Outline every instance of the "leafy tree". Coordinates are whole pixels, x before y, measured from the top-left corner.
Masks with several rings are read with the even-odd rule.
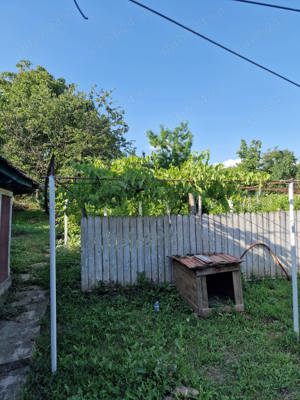
[[[93,156],[108,160],[118,157],[131,150],[131,144],[124,138],[128,128],[124,120],[123,111],[113,106],[110,92],[101,91],[97,92],[93,89],[88,93],[78,91],[75,84],[67,84],[63,78],[56,79],[44,68],[40,66],[33,68],[29,61],[20,61],[17,65],[18,73],[6,72],[0,74],[0,136],[1,152],[16,164],[38,178],[46,174],[48,161],[53,151],[56,155],[59,168],[69,165],[70,161],[79,161],[88,156]]]
[[[252,172],[255,171],[259,170],[261,166],[261,152],[262,142],[259,140],[252,140],[250,144],[248,145],[246,141],[247,140],[242,139],[241,142],[239,150],[237,151],[237,155],[240,157],[241,161],[240,167],[246,171]]]
[[[159,166],[163,168],[167,168],[172,165],[176,166],[180,166],[183,162],[187,160],[191,154],[191,150],[193,138],[193,136],[188,127],[188,123],[183,122],[173,130],[171,130],[161,125],[159,134],[155,134],[153,131],[149,130],[147,133],[150,145],[155,149],[152,153],[152,158],[157,162]]]
[[[297,159],[292,151],[286,149],[282,150],[278,149],[278,146],[273,149],[269,150],[263,154],[262,161],[262,169],[268,173],[269,173],[272,180],[279,180],[295,178],[297,173]]]

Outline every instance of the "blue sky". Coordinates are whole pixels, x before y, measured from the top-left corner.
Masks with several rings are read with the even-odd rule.
[[[57,77],[63,76],[69,82],[76,82],[80,89],[87,90],[95,83],[101,88],[114,90],[113,96],[115,103],[125,109],[127,121],[130,127],[128,138],[134,140],[139,152],[150,150],[145,133],[149,128],[158,132],[160,123],[172,128],[184,120],[189,122],[194,138],[194,150],[210,149],[212,162],[234,158],[241,139],[261,139],[265,149],[275,146],[292,149],[300,158],[300,90],[238,59],[124,0],[79,0],[81,7],[89,17],[88,21],[83,20],[71,0],[59,1],[16,0],[0,2],[0,44],[1,48],[0,71],[14,70],[17,61],[24,58],[45,67]],[[170,16],[299,82],[300,78],[300,14],[279,11],[268,8],[249,6],[228,0],[143,0],[144,3]],[[298,0],[277,1],[277,3],[295,7],[300,4]]]

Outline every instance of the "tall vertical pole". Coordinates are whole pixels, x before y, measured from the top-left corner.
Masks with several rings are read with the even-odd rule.
[[[289,204],[290,226],[290,237],[291,251],[292,273],[292,281],[293,303],[293,321],[294,331],[296,335],[299,341],[299,322],[298,303],[298,299],[297,276],[297,267],[296,252],[295,229],[295,225],[294,202],[294,184],[292,181],[289,185]]]
[[[50,309],[51,331],[51,370],[53,374],[57,371],[57,337],[56,314],[56,243],[55,220],[55,187],[54,164],[54,158],[51,162],[52,164],[50,169],[49,182],[49,210],[50,232]]]

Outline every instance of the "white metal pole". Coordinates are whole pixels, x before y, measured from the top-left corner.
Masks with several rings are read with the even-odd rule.
[[[298,299],[297,276],[297,267],[296,252],[295,229],[295,225],[294,202],[294,184],[292,181],[289,185],[289,203],[290,225],[290,237],[291,251],[292,273],[292,280],[293,302],[293,319],[294,331],[296,335],[299,341],[299,322],[298,303]]]
[[[51,369],[52,373],[55,373],[57,369],[57,337],[56,314],[56,244],[55,221],[55,179],[53,175],[49,175],[49,201],[50,205],[49,209],[50,229],[50,308],[51,330]]]

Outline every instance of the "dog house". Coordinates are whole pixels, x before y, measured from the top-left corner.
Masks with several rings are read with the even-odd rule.
[[[0,295],[2,295],[9,287],[11,283],[10,270],[10,250],[11,232],[12,210],[13,194],[29,194],[34,192],[38,187],[38,183],[33,180],[9,162],[4,158],[0,156]]]
[[[198,315],[203,317],[208,316],[212,313],[213,309],[217,306],[219,310],[226,311],[244,311],[243,298],[240,269],[241,259],[227,254],[219,253],[210,253],[206,254],[201,254],[182,256],[172,256],[174,278],[177,289],[181,295],[191,306]]]

